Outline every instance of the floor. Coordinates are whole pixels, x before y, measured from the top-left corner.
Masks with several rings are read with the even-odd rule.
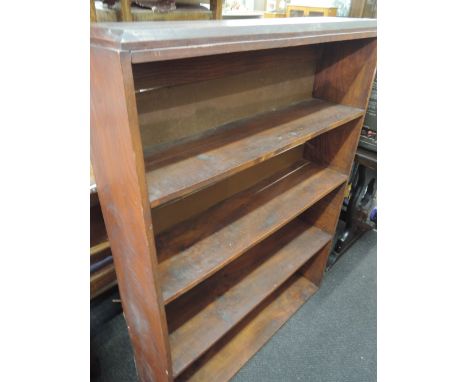
[[[377,232],[369,231],[347,251],[327,274],[321,288],[233,378],[231,382],[267,382],[302,381],[325,382],[376,382],[376,292]],[[130,345],[123,316],[119,314],[100,329],[99,334],[94,337],[92,344],[94,354],[99,358],[101,374],[99,378],[92,380],[103,382],[137,381]]]

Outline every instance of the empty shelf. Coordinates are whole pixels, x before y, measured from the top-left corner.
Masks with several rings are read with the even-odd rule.
[[[216,205],[192,219],[182,222],[168,231],[156,236],[156,243],[159,266],[160,283],[164,301],[168,303],[202,281],[286,224],[345,181],[347,176],[329,168],[318,166],[306,161],[302,161],[270,178]]]
[[[224,382],[230,380],[236,373],[278,330],[319,288],[305,278],[295,274],[282,286],[250,314],[246,317],[244,321],[219,341],[191,367],[180,376],[180,381],[200,382],[211,381]]]
[[[318,135],[359,117],[365,112],[361,109],[328,102],[317,99],[311,99],[277,110],[227,124],[204,134],[155,149],[151,155],[146,158],[147,180],[150,203],[152,207],[186,195],[287,150],[297,146]]]
[[[308,260],[328,243],[333,236],[297,219],[249,251],[199,286],[167,306],[167,311],[174,376],[178,375],[231,329],[289,278]]]

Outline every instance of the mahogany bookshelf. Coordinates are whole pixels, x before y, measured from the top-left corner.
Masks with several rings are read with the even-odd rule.
[[[376,20],[316,17],[312,18],[150,23],[102,23],[91,26],[91,133],[92,161],[102,215],[95,218],[93,246],[96,261],[111,250],[114,262],[101,270],[103,280],[116,275],[140,381],[228,381],[320,286],[363,121],[376,66]]]

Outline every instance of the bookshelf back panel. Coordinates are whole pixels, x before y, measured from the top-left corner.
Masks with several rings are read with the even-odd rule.
[[[152,209],[153,224],[157,233],[163,232],[176,224],[195,216],[216,204],[244,190],[290,166],[303,158],[304,144],[295,148],[232,176],[200,191],[190,195],[173,203],[166,204],[156,208]]]
[[[186,74],[184,68],[193,62],[189,61],[173,66],[173,73],[169,67],[164,67],[159,76],[167,76],[159,79],[157,72],[146,80],[151,90],[137,91],[136,96],[143,146],[146,152],[153,146],[181,139],[219,126],[226,123],[258,114],[311,98],[313,87],[316,63],[321,51],[321,46],[302,47],[270,50],[267,62],[263,55],[254,55],[259,52],[213,56],[209,57],[210,62],[192,74]],[[135,83],[142,82],[138,78],[138,66],[134,65]],[[229,56],[229,61],[218,58]]]

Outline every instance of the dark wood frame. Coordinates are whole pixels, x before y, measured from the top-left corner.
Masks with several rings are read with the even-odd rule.
[[[94,26],[91,33],[91,136],[92,162],[105,224],[109,238],[123,307],[140,381],[202,380],[228,380],[317,289],[321,282],[357,144],[376,66],[376,22],[351,20],[322,24],[320,19],[301,18],[296,20],[239,21],[237,27],[220,22],[202,22],[193,29],[193,23],[172,23],[170,34],[158,26],[139,28],[118,25]],[[309,45],[318,61],[312,93],[313,99],[232,123],[216,130],[153,152],[149,158],[144,156],[136,95],[146,81],[175,83],[198,81],[203,78],[222,78],[228,73],[240,73],[276,62],[270,55],[294,54]],[[241,177],[253,169],[296,151],[303,157],[290,167],[267,176],[256,185],[236,194],[164,232],[153,225],[152,209],[177,202],[233,176]],[[186,71],[194,57],[219,59],[222,64],[211,71],[209,66],[193,75]],[[155,81],[152,68],[164,69],[164,61],[176,60],[169,71]],[[217,161],[218,166],[202,165],[205,160]],[[231,54],[224,64],[220,54]],[[238,152],[238,163],[231,157]],[[252,59],[243,61],[244,53]]]

